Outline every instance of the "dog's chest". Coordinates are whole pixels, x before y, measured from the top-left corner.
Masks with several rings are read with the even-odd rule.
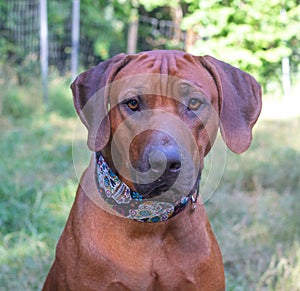
[[[197,254],[193,254],[190,250],[185,250],[173,244],[172,247],[163,243],[158,244],[152,243],[152,244],[142,246],[133,244],[129,249],[115,249],[110,259],[110,264],[111,268],[106,268],[102,271],[106,273],[104,277],[108,279],[106,283],[107,289],[116,290],[200,290],[197,287],[197,273],[201,259]]]

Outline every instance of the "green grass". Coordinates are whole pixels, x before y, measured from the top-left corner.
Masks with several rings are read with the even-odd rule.
[[[58,78],[50,83],[50,97],[49,112],[45,113],[40,102],[40,92],[37,86],[5,88],[0,119],[0,149],[1,155],[0,176],[0,290],[40,290],[54,257],[55,246],[69,212],[78,183],[72,162],[72,145],[73,131],[76,120],[67,83]],[[222,250],[226,270],[227,290],[300,290],[299,280],[300,266],[300,181],[300,118],[282,120],[261,120],[255,129],[253,145],[249,151],[242,155],[235,155],[228,152],[225,172],[216,193],[206,206],[213,227]]]
[[[67,100],[64,96],[58,94],[60,88],[67,92],[65,84],[55,84],[55,90],[50,89],[50,97],[52,101],[64,97],[65,103],[58,111],[53,111],[50,105],[50,112],[45,114],[40,102],[35,102],[40,94],[38,89],[17,87],[4,89],[3,107],[0,119],[1,126],[0,133],[0,150],[1,154],[0,173],[1,180],[0,191],[0,290],[39,290],[53,258],[55,246],[73,199],[76,189],[76,182],[72,160],[72,139],[75,116],[71,117],[72,108],[71,97]],[[29,103],[30,95],[33,96],[33,103]]]
[[[300,250],[299,240],[300,236],[300,218],[299,214],[300,204],[300,138],[299,134],[300,124],[300,117],[289,120],[279,121],[261,120],[255,129],[254,136],[254,141],[250,149],[242,155],[236,155],[228,153],[225,172],[216,194],[207,206],[208,213],[223,253],[226,272],[228,290],[300,290],[299,277],[300,260],[299,256]]]

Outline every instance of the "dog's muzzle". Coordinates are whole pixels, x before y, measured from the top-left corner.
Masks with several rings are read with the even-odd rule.
[[[142,170],[148,171],[149,175],[149,179],[151,182],[140,180],[135,183],[135,187],[140,194],[145,198],[150,198],[161,195],[162,193],[167,191],[173,186],[177,179],[180,173],[182,164],[182,157],[179,148],[175,145],[171,145],[165,146],[157,146],[149,147],[144,153],[144,160],[146,160],[147,168]]]
[[[198,196],[198,192],[200,179],[198,179],[191,192],[186,195],[184,195],[171,187],[169,191],[166,191],[154,199],[155,198],[145,198],[139,193],[131,189],[123,182],[119,178],[109,167],[100,152],[95,154],[95,167],[96,181],[99,193],[103,199],[118,215],[141,222],[158,222],[165,221],[173,217],[185,209],[190,200],[194,206]],[[175,165],[171,166],[176,168]]]

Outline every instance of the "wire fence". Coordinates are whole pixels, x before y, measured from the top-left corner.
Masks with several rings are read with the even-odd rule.
[[[14,64],[17,75],[21,84],[22,82],[23,76],[32,75],[39,72],[39,67],[38,63],[39,55],[39,4],[37,1],[29,0],[27,1],[7,1],[5,5],[0,5],[0,33],[1,37],[0,46],[0,60],[9,64]]]
[[[1,32],[4,32],[4,36],[11,41],[14,45],[17,51],[23,56],[32,54],[37,55],[39,50],[39,3],[35,1],[8,1],[7,4],[6,10],[3,14],[6,18],[4,22],[2,22]]]
[[[200,38],[192,29],[185,31],[181,30],[178,23],[171,20],[153,18],[148,15],[139,15],[135,30],[135,39],[130,39],[129,33],[132,23],[123,17],[121,21],[122,31],[117,35],[111,35],[112,28],[121,24],[117,22],[106,20],[105,12],[109,15],[110,11],[106,6],[95,9],[93,17],[87,18],[85,14],[87,6],[81,7],[79,51],[76,61],[82,70],[97,64],[104,58],[126,50],[126,44],[133,44],[134,50],[141,51],[155,49],[178,49],[189,51],[199,39],[204,42],[208,39]],[[40,29],[41,25],[40,8],[42,0],[16,0],[0,1],[0,83],[4,83],[12,79],[12,75],[21,85],[34,77],[41,76],[41,54]],[[71,71],[72,41],[72,23],[73,17],[72,13],[73,3],[77,0],[54,0],[48,1],[44,0],[47,4],[48,22],[47,65],[50,73],[54,72],[64,76]],[[287,57],[282,60],[282,87],[285,95],[289,95],[291,85],[290,66],[290,61]],[[111,49],[104,48],[105,54],[98,53],[102,50],[101,41],[111,44]],[[95,1],[89,5],[95,5],[99,2]],[[96,20],[102,17],[102,21]],[[89,6],[90,10],[95,8]]]
[[[31,76],[35,76],[40,74],[40,0],[10,0],[0,6],[0,33],[1,37],[0,46],[0,60],[2,63],[13,64],[20,83],[24,82]],[[50,72],[54,70],[63,75],[70,71],[71,67],[72,37],[72,1],[59,1],[52,0],[47,2],[48,18],[52,20],[48,24],[48,61]],[[167,43],[178,49],[184,49],[185,45],[186,33],[179,30],[179,28],[171,20],[161,20],[143,15],[139,17],[138,28],[138,36],[136,40],[139,50],[146,50],[156,48],[165,48]],[[85,68],[94,65],[102,59],[94,53],[95,49],[93,41],[87,37],[85,32],[86,28],[83,26],[80,27],[80,49],[78,59],[79,66]],[[99,34],[103,28],[99,27]],[[127,37],[124,32],[125,43]]]
[[[40,74],[40,4],[38,0],[10,0],[0,6],[0,61],[2,64],[14,65],[14,69],[19,79],[19,83],[23,83],[28,77]],[[53,0],[47,2],[48,18],[53,18],[48,27],[48,62],[50,70],[58,71],[62,75],[70,71],[71,63],[72,8],[72,1],[57,1]],[[85,67],[95,64],[95,62],[100,61],[99,57],[94,55],[94,51],[93,44],[84,37],[84,29],[80,41],[80,48],[79,63]]]
[[[139,36],[138,40],[141,50],[146,50],[154,48],[159,48],[163,49],[167,46],[174,48],[183,50],[186,49],[187,41],[187,32],[180,29],[179,25],[170,20],[159,19],[143,15],[142,14],[139,18]]]

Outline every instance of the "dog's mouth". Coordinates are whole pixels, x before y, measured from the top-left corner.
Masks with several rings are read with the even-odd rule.
[[[178,179],[173,179],[171,183],[169,180],[167,184],[163,178],[160,178],[153,182],[148,184],[135,184],[135,187],[138,193],[145,199],[151,199],[157,197],[163,197],[169,199],[176,200],[176,197],[181,198],[179,197],[188,196],[192,194],[196,191],[199,186],[200,179],[201,173],[198,174],[198,177],[193,177],[187,173],[183,173],[183,174],[176,177]]]
[[[189,195],[197,180],[199,173],[198,160],[191,153],[197,152],[198,148],[193,148],[181,135],[177,134],[175,139],[175,134],[171,135],[163,131],[157,130],[148,130],[136,136],[132,142],[130,148],[130,154],[129,158],[132,165],[130,172],[131,178],[134,185],[135,189],[143,199],[149,199],[160,196],[166,197],[181,197]]]
[[[177,185],[180,179],[180,174],[181,170],[179,169],[172,173],[168,173],[164,172],[160,177],[153,181],[153,177],[156,175],[150,169],[148,178],[152,181],[147,183],[145,180],[145,177],[147,181],[147,175],[140,179],[137,176],[137,180],[140,182],[135,183],[135,187],[137,191],[143,198],[144,199],[150,199],[161,195],[169,191],[169,193],[180,192],[180,189],[178,189],[178,185]],[[182,192],[184,190],[182,189],[181,189]]]
[[[148,186],[143,184],[141,185],[136,185],[137,190],[139,193],[143,198],[144,199],[149,199],[154,198],[161,195],[166,192],[169,191],[171,187],[166,185],[154,186]]]
[[[144,199],[151,199],[155,198],[162,199],[162,201],[170,201],[170,202],[179,200],[183,197],[187,197],[192,195],[197,192],[198,192],[198,189],[200,181],[200,176],[192,187],[189,187],[184,189],[181,187],[177,188],[175,185],[175,187],[161,186],[152,189],[147,192],[142,193],[144,194],[139,193],[143,198]]]

